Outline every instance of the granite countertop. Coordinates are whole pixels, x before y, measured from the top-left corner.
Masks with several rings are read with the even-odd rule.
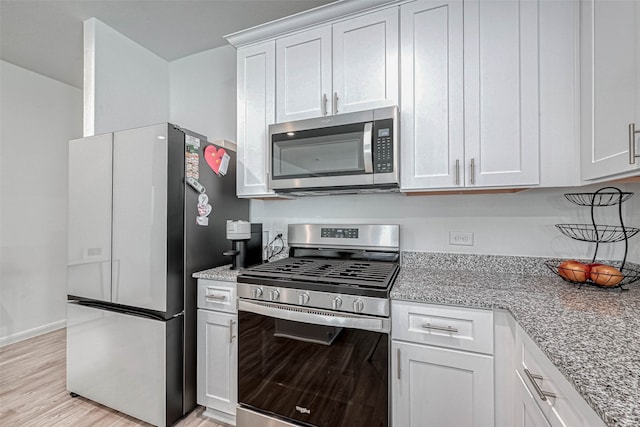
[[[464,270],[437,270],[402,266],[391,293],[392,299],[494,309],[507,309],[525,331],[605,422],[609,426],[623,427],[640,426],[640,289],[637,284],[627,286],[630,290],[623,292],[586,286],[578,287],[552,276],[480,272]]]
[[[192,277],[199,279],[219,280],[220,281],[235,282],[238,274],[240,270],[231,270],[231,264],[226,265],[205,270],[193,273]]]

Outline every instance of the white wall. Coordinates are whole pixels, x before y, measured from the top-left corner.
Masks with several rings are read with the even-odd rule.
[[[0,60],[0,312],[0,345],[65,326],[66,274],[67,155],[67,140],[82,136],[82,92],[78,89],[5,62]]]
[[[236,142],[236,50],[230,45],[196,54],[169,63],[170,77],[170,121],[175,124],[207,136],[209,141],[224,139]]]
[[[84,21],[84,104],[83,135],[88,136],[160,123],[169,121],[169,65],[165,60],[94,18]]]
[[[485,195],[407,196],[395,194],[375,195],[309,197],[292,200],[252,200],[251,221],[264,223],[263,228],[270,231],[270,238],[276,229],[286,231],[286,224],[299,222],[396,223],[401,225],[401,250],[411,251],[466,253],[552,257],[570,257],[587,258],[593,255],[594,245],[573,240],[561,234],[554,225],[558,223],[590,223],[590,209],[572,204],[564,198],[564,192],[594,191],[607,185],[584,187],[529,190],[521,193]],[[623,218],[626,225],[640,227],[640,184],[627,184],[618,186],[624,191],[632,191],[636,193],[633,199],[624,204]],[[474,232],[474,246],[459,246],[449,245],[449,231]],[[618,212],[616,207],[600,208],[595,212],[598,223],[618,225]],[[601,244],[599,252],[606,259],[617,259],[622,256],[624,244]],[[640,263],[640,234],[630,240],[628,260]]]

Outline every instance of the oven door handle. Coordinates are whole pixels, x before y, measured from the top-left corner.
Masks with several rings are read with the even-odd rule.
[[[385,333],[389,333],[390,329],[390,323],[388,318],[383,318],[350,314],[346,313],[339,313],[326,310],[294,306],[282,304],[250,301],[238,299],[238,310],[280,319],[312,324],[365,330]]]

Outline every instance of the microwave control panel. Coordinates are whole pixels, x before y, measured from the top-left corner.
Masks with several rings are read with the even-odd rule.
[[[394,144],[393,137],[393,121],[389,119],[387,120],[380,120],[375,121],[374,129],[373,154],[373,161],[374,173],[389,173],[393,172],[394,156],[394,152],[393,148]]]

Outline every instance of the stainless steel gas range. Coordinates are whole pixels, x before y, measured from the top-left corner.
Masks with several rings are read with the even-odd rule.
[[[243,270],[238,276],[238,377],[238,396],[237,427],[277,426],[370,427],[385,427],[389,425],[389,293],[399,270],[399,225],[295,224],[288,228],[290,253],[288,258]]]

